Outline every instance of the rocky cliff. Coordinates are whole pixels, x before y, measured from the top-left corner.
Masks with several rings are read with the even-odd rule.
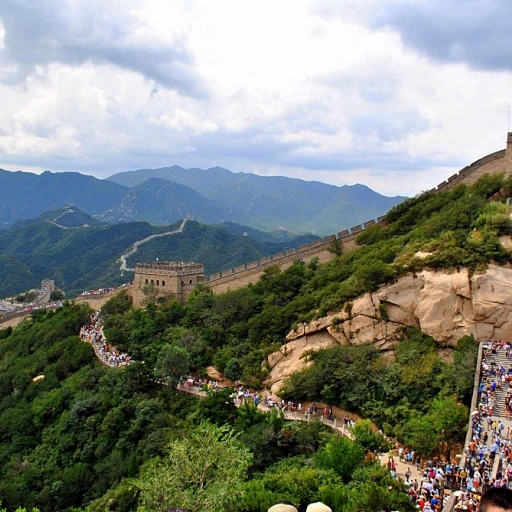
[[[268,356],[270,375],[267,383],[274,392],[280,388],[283,380],[291,374],[309,364],[303,356],[307,351],[318,350],[337,344],[346,346],[374,343],[383,351],[390,351],[399,338],[400,330],[405,326],[417,326],[426,334],[431,336],[441,345],[454,347],[463,335],[472,335],[477,339],[512,339],[512,268],[489,265],[485,272],[470,274],[467,269],[452,272],[423,270],[419,273],[406,275],[393,284],[382,286],[377,292],[360,297],[341,311],[306,324],[302,324],[286,336],[287,342],[279,351]]]

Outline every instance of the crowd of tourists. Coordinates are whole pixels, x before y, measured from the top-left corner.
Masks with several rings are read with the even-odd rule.
[[[225,388],[218,385],[218,381],[211,379],[204,379],[200,377],[196,379],[192,374],[188,374],[190,375],[180,376],[178,384],[178,388],[187,391],[192,391],[194,387],[199,391],[205,391],[214,390],[219,391]]]
[[[106,287],[108,288],[102,288],[95,290],[87,290],[81,293],[81,296],[96,295],[101,295],[108,292],[112,291],[116,288],[110,287]]]
[[[509,483],[512,476],[512,433],[510,427],[507,428],[500,418],[496,416],[497,394],[504,386],[508,387],[505,400],[505,416],[510,416],[510,400],[511,392],[509,383],[512,379],[512,366],[496,361],[496,356],[505,356],[505,361],[512,360],[512,348],[510,342],[486,340],[483,346],[483,354],[480,372],[477,406],[471,413],[471,437],[465,451],[465,460],[452,477],[452,487],[457,488],[455,510],[459,511],[466,510],[473,511],[477,509],[482,493],[489,489],[498,488],[509,488]]]
[[[505,404],[510,417],[512,390],[509,384],[512,380],[512,365],[496,362],[496,355],[503,355],[512,362],[512,348],[510,343],[499,341],[485,341],[483,347],[483,355],[480,373],[477,408],[471,414],[471,437],[460,462],[454,461],[442,462],[436,459],[428,461],[424,466],[420,477],[413,479],[411,468],[416,466],[416,470],[420,471],[420,461],[413,451],[399,447],[389,452],[387,465],[392,477],[397,478],[397,466],[395,458],[396,453],[400,461],[408,465],[403,479],[409,486],[409,496],[422,512],[441,510],[448,496],[445,489],[451,489],[455,496],[454,511],[476,511],[482,495],[488,489],[509,487],[509,481],[512,477],[512,431],[496,416],[497,392],[507,385]],[[496,457],[500,459],[501,465],[496,467],[493,475],[493,467]]]
[[[88,323],[81,328],[80,333],[80,338],[84,341],[90,343],[93,347],[98,358],[107,365],[113,367],[123,367],[129,365],[132,361],[129,355],[121,352],[107,342],[102,332],[102,318],[99,312],[98,312],[91,315]]]

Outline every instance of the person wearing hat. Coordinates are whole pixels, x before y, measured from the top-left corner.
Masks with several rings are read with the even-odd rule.
[[[332,509],[326,505],[321,502],[317,502],[311,504],[307,506],[306,512],[332,512]]]
[[[280,501],[275,504],[269,508],[267,512],[298,512],[297,509],[291,502],[287,501]]]

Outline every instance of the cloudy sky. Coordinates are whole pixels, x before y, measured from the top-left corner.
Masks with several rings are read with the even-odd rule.
[[[508,0],[111,0],[0,0],[0,167],[12,170],[73,170],[103,178],[120,171],[172,165],[207,168],[215,166],[265,175],[281,175],[342,185],[361,182],[386,195],[411,195],[430,188],[475,159],[505,147],[508,103],[512,101],[512,2]]]

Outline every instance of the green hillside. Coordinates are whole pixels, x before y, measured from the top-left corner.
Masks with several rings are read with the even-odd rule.
[[[195,290],[184,307],[173,300],[134,310],[123,292],[103,307],[107,340],[139,361],[124,370],[101,367],[89,346],[78,339],[77,333],[90,311],[67,305],[54,313],[37,312],[30,323],[0,332],[0,499],[10,512],[18,506],[38,506],[47,511],[163,511],[173,504],[210,512],[261,512],[280,499],[290,500],[304,510],[307,503],[322,501],[336,510],[414,510],[403,485],[364,453],[373,450],[387,451],[382,439],[364,421],[355,425],[355,442],[330,435],[318,421],[301,426],[249,406],[235,410],[228,397],[230,391],[213,393],[204,399],[189,398],[155,382],[156,378],[174,384],[178,375],[191,371],[199,377],[211,363],[232,379],[241,378],[245,384],[259,389],[267,373],[265,356],[282,346],[287,332],[297,323],[349,306],[352,299],[408,272],[423,268],[484,267],[490,262],[511,263],[511,254],[500,245],[499,236],[512,234],[511,208],[503,202],[488,202],[488,198],[501,187],[511,188],[512,183],[501,176],[488,176],[471,186],[461,186],[435,195],[423,194],[390,210],[385,224],[367,229],[358,238],[361,249],[337,257],[325,265],[296,263],[284,271],[270,266],[256,285],[214,296],[206,285]],[[371,345],[329,348],[312,354],[315,364],[289,378],[281,394],[285,400],[310,401],[342,407],[372,420],[424,458],[442,454],[450,458],[465,436],[476,361],[476,344],[471,336],[460,339],[450,363],[440,357],[436,341],[415,329],[404,329],[392,362]],[[215,465],[209,490],[198,492],[195,476],[202,462]],[[203,226],[190,224],[196,236],[210,236]],[[414,255],[420,250],[431,254],[422,260]],[[46,377],[38,382],[31,380],[40,374]]]
[[[272,240],[270,235],[259,232],[259,237],[268,241],[266,242],[259,242],[248,236],[243,236],[215,226],[208,226],[191,220],[186,225],[183,232],[169,237],[156,238],[140,246],[138,252],[128,259],[128,263],[131,267],[138,261],[152,261],[156,259],[174,261],[192,261],[204,264],[206,274],[210,274],[252,261],[270,254],[274,254],[316,239],[313,235],[292,238],[278,242]],[[257,231],[253,230],[250,234],[258,237]]]
[[[47,212],[35,221],[21,221],[12,228],[0,232],[0,297],[11,295],[39,286],[41,280],[45,278],[54,279],[57,286],[71,296],[84,290],[119,285],[132,279],[132,272],[120,272],[119,257],[130,249],[133,243],[154,234],[176,230],[182,222],[169,226],[153,226],[146,222],[137,222],[102,225],[74,207],[73,212],[62,215],[63,211]],[[224,230],[219,227],[202,225],[196,222],[189,221],[182,234],[156,238],[146,244],[139,245],[139,251],[127,261],[133,267],[137,261],[153,261],[157,259],[175,261],[194,261],[203,263],[207,274],[213,273],[300,245],[317,238],[312,235],[286,239],[279,238],[273,243],[273,236],[259,233],[259,237],[267,242],[259,242],[247,237]],[[58,224],[48,221],[56,219]]]
[[[9,266],[0,266],[0,296],[10,295],[28,288],[38,287],[42,278],[52,278],[58,287],[70,294],[94,287],[107,286],[112,286],[127,281],[126,276],[122,277],[116,261],[123,252],[128,250],[135,241],[164,230],[145,223],[133,223],[74,229],[63,229],[45,220],[38,221],[0,232],[0,256],[10,262]]]
[[[392,478],[383,466],[364,458],[369,439],[383,444],[364,423],[358,427],[360,441],[355,442],[333,435],[318,422],[297,424],[285,421],[277,412],[264,414],[252,406],[236,409],[229,399],[230,390],[214,394],[202,400],[178,393],[171,388],[156,384],[150,365],[135,363],[123,370],[103,367],[97,360],[91,346],[81,341],[77,334],[91,312],[87,308],[67,305],[54,312],[35,314],[31,323],[0,331],[0,502],[8,512],[13,512],[20,506],[31,510],[36,507],[45,512],[164,511],[171,505],[188,506],[204,512],[259,512],[279,500],[291,500],[303,509],[308,503],[321,500],[339,510],[341,506],[348,512],[387,505],[406,511],[413,510],[403,486]],[[160,336],[164,325],[171,325],[175,316],[174,309],[144,312],[135,325],[143,336]],[[110,303],[110,314],[119,315],[127,312],[122,300]]]

